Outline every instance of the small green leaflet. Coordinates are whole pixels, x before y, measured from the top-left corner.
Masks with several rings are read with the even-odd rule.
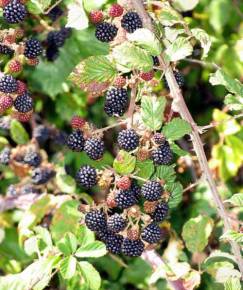
[[[203,49],[203,58],[207,57],[209,51],[211,46],[212,42],[209,36],[203,29],[195,28],[193,29],[191,29],[191,31],[194,37],[198,40],[199,40],[201,45]]]
[[[243,97],[237,96],[238,95],[227,94],[225,97],[224,103],[228,106],[230,110],[241,111],[243,110]]]
[[[10,130],[10,134],[12,139],[18,144],[25,144],[29,141],[29,137],[28,134],[22,124],[18,121],[14,119],[11,121]]]
[[[120,150],[116,158],[113,163],[113,167],[118,174],[122,174],[123,175],[132,173],[134,171],[136,164],[136,157],[123,150]]]
[[[169,166],[165,165],[161,165],[156,168],[156,172],[155,177],[159,178],[163,180],[167,183],[174,183],[174,182],[176,178],[176,173],[174,169],[175,165],[176,164],[174,164]]]
[[[183,137],[184,135],[192,133],[191,132],[191,128],[190,124],[186,121],[180,118],[174,118],[171,122],[167,123],[163,128],[162,132],[167,139],[170,140],[177,140]]]
[[[189,154],[188,152],[180,148],[177,144],[173,143],[171,143],[170,146],[171,149],[176,155],[181,156],[185,156]]]
[[[60,262],[59,268],[60,266],[60,272],[64,279],[70,279],[75,275],[77,262],[76,258],[72,256],[68,256],[68,257],[63,258]]]
[[[141,106],[141,110],[142,120],[144,124],[148,129],[155,130],[159,130],[161,127],[163,122],[163,118],[164,110],[166,105],[166,101],[165,97],[154,97],[144,96],[142,97]]]
[[[76,188],[76,184],[74,179],[69,175],[66,174],[63,168],[58,168],[56,176],[56,182],[59,188],[61,188],[64,193],[68,193],[70,194],[75,193]]]
[[[51,0],[32,0],[28,1],[26,5],[27,5],[27,8],[30,13],[35,14],[43,14],[47,9],[50,5],[51,4]]]
[[[83,289],[95,290],[99,290],[101,285],[101,278],[99,273],[93,266],[93,265],[88,262],[82,261],[80,262],[79,263],[79,267],[81,274],[85,281],[85,288]]]
[[[166,59],[167,57],[168,61],[177,61],[183,59],[187,56],[191,55],[193,48],[188,39],[184,37],[178,37],[173,43],[169,45],[165,51]]]
[[[67,256],[72,254],[76,251],[77,247],[77,239],[75,235],[73,233],[69,232],[67,233],[66,233],[64,237],[57,243],[57,246],[62,253]]]
[[[78,30],[82,30],[88,28],[89,24],[89,21],[87,16],[84,10],[83,5],[83,0],[78,0],[70,2],[67,7],[68,9],[67,22],[66,27],[69,27],[74,28]]]
[[[108,2],[108,0],[83,0],[83,4],[85,9],[87,12],[91,12],[93,10],[97,10],[101,8],[104,4]]]
[[[224,201],[225,203],[229,203],[233,205],[234,206],[243,207],[243,193],[238,193],[234,194],[231,198]]]
[[[170,193],[170,197],[168,203],[170,209],[177,207],[180,202],[182,201],[183,191],[183,187],[180,182],[176,182],[174,183],[169,183],[165,185],[165,190],[169,192]]]
[[[228,230],[230,231],[226,231],[220,238],[222,240],[234,241],[240,244],[243,244],[243,233],[239,233],[233,230]]]
[[[81,247],[76,250],[75,256],[81,258],[85,258],[90,257],[97,258],[105,255],[107,252],[105,244],[99,241],[95,241],[90,243],[82,245],[81,246]]]
[[[148,160],[142,161],[137,160],[135,169],[136,175],[140,177],[145,179],[149,179],[154,172],[154,168],[155,168],[152,160]]]
[[[160,12],[160,13],[158,16],[160,23],[166,26],[171,26],[178,23],[182,23],[184,22],[182,18],[179,13],[174,10],[167,2],[165,3],[161,3],[162,5]]]

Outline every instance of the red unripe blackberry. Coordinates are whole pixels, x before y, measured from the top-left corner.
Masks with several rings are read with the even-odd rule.
[[[142,22],[142,21],[138,14],[135,12],[127,12],[123,17],[121,21],[121,25],[128,33],[132,33],[136,30],[143,27]]]
[[[143,80],[148,81],[152,80],[154,76],[154,71],[152,70],[153,71],[145,72],[140,73],[140,76]]]
[[[106,94],[104,110],[108,116],[121,116],[124,114],[128,107],[128,103],[129,101],[128,97],[128,93],[126,89],[122,88],[113,88],[109,90],[108,90]]]
[[[9,47],[9,46],[2,44],[0,44],[0,54],[12,56],[14,54],[14,50]]]
[[[21,62],[20,62],[17,60],[11,60],[8,65],[9,71],[12,73],[17,73],[21,71],[22,70],[22,66]]]
[[[115,87],[120,88],[124,87],[126,84],[126,78],[122,76],[118,76],[115,80],[113,84]]]
[[[116,182],[118,188],[122,190],[127,190],[131,187],[131,183],[132,183],[129,177],[128,176],[124,176],[120,178],[117,182],[117,184]]]
[[[158,225],[154,223],[151,223],[142,230],[141,234],[141,238],[146,242],[151,243],[149,244],[157,243],[161,240],[162,236],[162,231]]]
[[[32,117],[32,111],[25,113],[21,113],[17,111],[15,111],[12,113],[12,117],[16,119],[21,122],[26,122],[30,121],[30,120]]]
[[[26,84],[23,82],[19,80],[17,80],[17,89],[16,93],[19,95],[20,95],[26,92],[27,88]]]
[[[30,59],[34,59],[42,53],[42,46],[39,40],[33,38],[29,38],[25,43],[25,47],[24,52],[25,57],[29,58]]]
[[[139,146],[139,137],[137,133],[132,129],[126,129],[121,131],[120,131],[118,135],[118,144],[120,148],[125,150],[126,151],[131,151],[135,149]]]
[[[107,196],[106,201],[106,205],[110,208],[115,208],[117,206],[114,195],[115,194],[111,193]]]
[[[77,130],[73,132],[68,136],[67,142],[67,146],[73,151],[79,152],[83,151],[85,142],[85,140],[83,136],[83,132],[78,130]]]
[[[6,21],[11,24],[19,23],[23,21],[27,14],[27,11],[24,5],[23,5],[18,1],[17,0],[13,0],[7,5],[3,8],[3,16]]]
[[[100,210],[95,210],[97,209],[93,210],[92,210],[85,215],[85,223],[88,228],[93,231],[101,231],[106,229],[106,217],[104,212]]]
[[[12,93],[16,92],[17,88],[17,83],[16,79],[13,76],[6,74],[5,75],[1,77],[0,82],[0,91],[6,93]]]
[[[79,184],[80,185],[86,188],[90,188],[96,185],[97,183],[97,174],[96,169],[91,166],[87,165],[85,165],[80,168],[76,175],[76,180]]]
[[[107,221],[107,225],[108,229],[112,232],[117,233],[125,229],[125,228],[127,224],[127,220],[123,218],[120,214],[116,213],[115,214],[109,217]]]
[[[164,138],[163,134],[159,133],[155,133],[153,137],[154,142],[158,145],[160,145],[164,144],[165,140],[165,136]]]
[[[141,256],[141,253],[142,255],[144,249],[144,245],[142,241],[140,239],[134,240],[130,240],[132,239],[125,238],[122,244],[122,252],[124,255],[134,257]]]
[[[33,101],[28,92],[26,92],[21,95],[18,95],[14,101],[14,107],[18,112],[22,113],[26,113],[32,110],[33,108]]]
[[[174,76],[179,87],[180,88],[182,88],[183,87],[185,82],[184,77],[182,73],[178,71],[174,71],[173,74],[174,72]],[[166,79],[164,76],[164,84],[167,90],[168,88],[169,90],[169,87]]]
[[[7,109],[11,108],[13,104],[13,100],[11,96],[9,95],[3,95],[1,96],[0,97],[0,113],[2,113],[6,111]]]
[[[154,201],[158,200],[161,196],[163,191],[163,188],[159,182],[152,180],[153,181],[148,181],[145,183],[143,185],[141,189],[141,193],[144,198],[149,201]]]
[[[137,198],[134,192],[130,189],[131,190],[120,190],[116,192],[115,201],[117,205],[118,208],[123,209],[128,208],[134,205],[138,202]]]
[[[32,172],[32,182],[37,185],[45,184],[46,183],[52,178],[55,176],[55,171],[52,170],[48,168],[42,168],[41,167],[34,169]]]
[[[161,145],[157,148],[152,151],[151,157],[155,165],[167,165],[171,163],[173,158],[173,154],[170,148],[169,142],[165,141],[164,144]]]
[[[103,140],[102,140],[95,138],[90,138],[85,141],[84,150],[89,157],[94,160],[98,160],[102,158],[104,153],[104,144]]]
[[[109,12],[109,16],[114,18],[117,17],[121,16],[123,13],[123,9],[124,11],[123,7],[118,4],[112,4],[112,6],[110,8],[108,14]]]
[[[2,8],[9,4],[10,2],[10,0],[0,0],[0,7],[2,7]]]
[[[85,125],[86,121],[86,120],[78,116],[73,116],[70,123],[71,123],[72,128],[75,129],[80,129]]]
[[[28,58],[27,60],[27,64],[31,66],[37,66],[39,63],[39,59],[37,58],[31,58],[33,59]]]
[[[4,39],[5,44],[6,42],[10,44],[11,44],[15,43],[16,39],[15,35],[9,34],[5,36]]]
[[[100,10],[95,10],[91,11],[89,15],[90,21],[94,24],[95,24],[99,23],[103,21],[103,12]]]
[[[118,29],[116,26],[107,22],[104,22],[97,24],[96,28],[95,35],[98,40],[102,42],[109,42],[113,40],[116,37]]]
[[[166,217],[168,213],[169,208],[167,203],[163,202],[159,202],[161,203],[157,204],[155,209],[151,216],[153,220],[153,221],[158,222],[159,222],[163,221]]]

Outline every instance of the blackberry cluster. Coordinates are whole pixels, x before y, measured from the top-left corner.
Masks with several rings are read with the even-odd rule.
[[[141,193],[144,198],[149,201],[155,201],[160,199],[163,191],[163,188],[159,182],[155,181],[148,181],[142,185]]]
[[[137,133],[132,129],[127,129],[119,132],[118,139],[118,144],[120,148],[125,150],[126,151],[131,151],[135,149],[139,146],[139,137]]]
[[[55,176],[55,171],[52,170],[48,168],[42,168],[41,167],[34,169],[32,172],[32,180],[33,184],[37,185],[41,185],[46,183],[52,178]]]
[[[24,52],[25,57],[30,58],[28,59],[33,59],[39,56],[42,52],[42,46],[39,40],[33,38],[29,38],[25,43],[25,47]]]
[[[14,107],[17,111],[22,113],[26,113],[32,110],[33,108],[33,101],[31,97],[30,97],[28,92],[26,92],[21,95],[17,96],[14,102]]]
[[[96,185],[97,183],[97,174],[96,169],[88,165],[85,165],[80,168],[76,175],[76,181],[82,186],[86,188],[90,188]]]
[[[141,234],[141,238],[146,242],[151,243],[149,244],[157,243],[161,240],[162,236],[162,232],[159,226],[155,223],[151,223],[142,230]]]
[[[18,0],[13,0],[7,5],[3,8],[3,16],[6,22],[11,23],[9,24],[14,24],[22,22],[25,18],[27,14],[27,11],[24,5],[19,2]]]
[[[167,203],[163,202],[159,202],[161,203],[158,203],[154,211],[151,216],[153,220],[154,221],[156,222],[160,222],[164,220],[168,213],[169,208]]]
[[[79,152],[83,151],[85,143],[85,138],[84,140],[83,132],[78,130],[77,130],[73,132],[68,136],[67,142],[67,146],[73,151]]]
[[[101,231],[106,229],[106,217],[105,213],[100,210],[92,210],[86,214],[85,217],[85,223],[88,228],[93,231]]]
[[[144,245],[142,241],[140,239],[134,240],[128,239],[130,238],[125,238],[122,244],[122,253],[128,256],[134,257],[141,256],[142,253],[144,249]]]
[[[161,145],[157,148],[152,151],[151,157],[155,165],[167,165],[171,163],[173,158],[173,154],[170,148],[168,141],[165,141],[164,144]]]
[[[182,73],[178,71],[174,71],[174,76],[176,80],[179,87],[182,88],[184,86],[185,82],[185,81],[184,77]],[[168,88],[169,90],[169,87],[166,79],[164,76],[164,84],[167,90]]]
[[[28,151],[24,157],[23,161],[27,164],[34,167],[38,167],[41,163],[42,159],[39,153],[35,151],[29,150],[31,151]]]
[[[89,157],[94,160],[98,160],[102,158],[104,153],[104,143],[102,140],[95,138],[90,138],[85,141],[84,150]]]
[[[0,54],[7,55],[11,56],[10,57],[14,54],[14,50],[7,46],[8,45],[0,44]]]
[[[126,89],[122,88],[112,88],[106,92],[105,104],[104,109],[107,115],[110,116],[121,116],[124,114],[128,107],[128,103],[129,101],[128,97],[128,93]]]
[[[116,37],[118,29],[116,26],[107,22],[104,22],[97,24],[96,28],[95,35],[98,40],[102,42],[109,42],[113,40]]]
[[[109,230],[112,232],[117,233],[125,229],[125,228],[127,224],[127,220],[122,217],[122,216],[117,213],[115,213],[115,214],[109,217],[107,221],[107,225]]]
[[[6,147],[0,152],[0,164],[7,165],[9,164],[11,151],[10,148]]]
[[[143,27],[141,18],[139,16],[136,12],[127,12],[123,17],[121,21],[121,25],[128,33],[132,33],[136,30]]]
[[[6,74],[5,75],[1,77],[0,82],[0,91],[6,93],[12,93],[16,92],[18,88],[17,81],[13,76]]]

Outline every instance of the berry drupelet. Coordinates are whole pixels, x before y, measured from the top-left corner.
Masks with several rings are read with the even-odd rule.
[[[3,16],[7,23],[14,24],[22,22],[25,18],[27,14],[27,11],[24,5],[20,3],[21,2],[17,0],[13,0],[7,5],[3,8]]]
[[[152,151],[151,157],[155,165],[166,165],[170,164],[173,158],[173,154],[170,148],[169,142],[165,141],[164,144],[161,145],[157,148]]]
[[[109,42],[113,40],[116,37],[118,29],[116,26],[107,22],[103,22],[98,24],[97,23],[95,34],[96,38],[102,42]]]
[[[160,203],[156,205],[155,209],[151,216],[153,220],[153,221],[158,222],[160,222],[164,220],[168,213],[169,208],[167,203],[163,202],[160,202]]]
[[[142,241],[140,239],[134,240],[130,240],[132,239],[125,238],[122,244],[122,252],[124,255],[134,257],[141,256],[142,253],[144,249],[144,245]]]
[[[91,188],[91,187],[96,185],[97,183],[97,174],[96,169],[88,165],[85,165],[80,168],[76,175],[76,181],[82,186],[86,188]]]
[[[121,21],[121,25],[128,33],[132,33],[136,30],[140,28],[142,28],[142,21],[138,14],[135,12],[127,12],[123,17]]]
[[[162,232],[160,228],[157,224],[153,223],[151,223],[142,230],[141,234],[141,238],[146,242],[151,243],[149,244],[157,243],[161,240],[162,236]]]
[[[160,198],[163,191],[163,189],[160,183],[156,181],[148,181],[142,186],[141,193],[142,195],[146,200],[151,201],[155,201],[159,199]]]
[[[127,129],[125,130],[121,130],[123,131],[119,132],[118,139],[118,144],[120,148],[125,150],[126,151],[131,151],[135,149],[139,146],[139,137],[136,132],[132,129]]]
[[[89,157],[94,160],[98,160],[102,158],[104,153],[104,143],[102,140],[95,138],[90,138],[85,141],[84,150]]]
[[[125,112],[127,110],[129,101],[128,97],[128,93],[126,89],[122,88],[113,88],[109,90],[108,90],[106,94],[104,110],[108,116],[122,116]]]
[[[37,185],[39,185],[47,183],[51,178],[55,176],[55,171],[52,170],[48,168],[37,168],[32,171],[32,182]]]
[[[29,150],[24,157],[23,161],[27,164],[34,167],[38,167],[40,164],[42,160],[41,156],[40,155],[40,154],[35,151]]]
[[[6,74],[5,75],[1,77],[0,82],[0,91],[6,93],[13,93],[17,91],[17,83],[16,79],[13,76]]]
[[[26,92],[21,95],[17,96],[14,102],[14,107],[18,112],[25,113],[31,111],[33,108],[33,101],[31,97],[30,97],[28,92]]]
[[[86,213],[85,218],[85,223],[88,228],[93,231],[101,231],[106,229],[106,217],[104,212],[100,210],[91,210],[90,212]]]
[[[25,46],[24,53],[25,57],[29,58],[30,59],[36,58],[37,56],[41,55],[42,51],[42,47],[40,41],[36,39],[32,38],[30,38],[25,42]]]
[[[85,143],[85,140],[83,136],[83,132],[78,130],[77,130],[73,132],[68,136],[67,142],[67,146],[73,151],[79,152],[83,151]]]
[[[117,233],[125,229],[127,222],[120,214],[116,213],[115,214],[109,217],[107,221],[107,225],[109,230],[115,233]]]

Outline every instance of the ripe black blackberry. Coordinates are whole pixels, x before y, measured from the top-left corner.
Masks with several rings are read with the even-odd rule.
[[[140,198],[141,194],[141,188],[134,179],[132,182],[132,184],[129,190],[133,193],[137,200]]]
[[[153,62],[154,67],[155,66],[159,66],[160,65],[159,58],[156,56],[152,56]]]
[[[108,218],[107,223],[108,229],[113,232],[116,233],[120,232],[120,231],[124,230],[127,224],[127,220],[123,218],[120,214],[116,213],[114,214]]]
[[[0,164],[7,165],[9,164],[11,151],[10,148],[6,147],[1,151],[0,156]]]
[[[112,88],[106,92],[105,104],[104,109],[107,115],[110,116],[121,116],[124,114],[128,107],[128,103],[129,101],[128,97],[128,93],[126,89],[122,88]]]
[[[55,6],[47,15],[53,22],[57,20],[61,15],[62,17],[63,11],[59,6]]]
[[[56,60],[58,58],[59,54],[59,49],[54,45],[50,45],[46,48],[46,51],[45,55],[48,61],[52,61],[51,62]]]
[[[150,201],[155,201],[159,199],[160,198],[163,191],[163,188],[159,182],[153,180],[151,181],[147,181],[147,182],[143,184],[141,191],[142,196],[147,200]]]
[[[169,142],[165,141],[164,144],[161,145],[157,148],[152,151],[151,157],[155,165],[167,165],[171,162],[173,158],[173,154],[170,148]]]
[[[91,212],[86,213],[85,218],[85,223],[88,228],[93,231],[101,231],[106,229],[106,217],[104,212],[100,210],[96,210],[97,209],[93,210],[89,211]]]
[[[135,12],[127,12],[123,17],[121,21],[121,25],[127,32],[132,33],[136,30],[140,28],[142,28],[142,21],[138,14]]]
[[[2,54],[12,56],[14,54],[14,50],[7,46],[8,45],[0,44],[0,54]]]
[[[29,165],[34,167],[38,167],[40,164],[42,160],[41,156],[38,152],[30,150],[25,154],[23,161],[25,161],[23,162]]]
[[[161,240],[162,236],[162,232],[160,228],[157,224],[153,223],[151,223],[142,230],[141,234],[141,238],[145,241],[151,244],[156,243],[157,243]]]
[[[67,146],[73,151],[79,152],[83,151],[85,143],[85,140],[83,136],[83,132],[78,130],[77,130],[73,132],[68,136],[67,142]]]
[[[122,244],[122,252],[124,255],[134,257],[141,256],[142,253],[144,249],[144,245],[142,241],[140,239],[134,240],[130,240],[132,239],[125,238]]]
[[[17,91],[18,85],[16,80],[13,76],[6,74],[5,75],[1,77],[0,82],[0,91],[6,93],[13,93]]]
[[[94,160],[96,160],[101,159],[104,153],[104,142],[102,140],[95,138],[90,138],[85,141],[84,150],[89,157]]]
[[[116,192],[115,201],[117,205],[118,208],[123,209],[128,208],[134,205],[138,202],[138,200],[133,191],[129,189],[130,190],[120,190]]]
[[[121,252],[122,245],[123,241],[123,237],[120,235],[112,233],[108,233],[105,238],[104,242],[106,246],[107,251],[108,251],[113,254],[120,254]]]
[[[62,47],[64,45],[65,39],[65,35],[60,31],[52,31],[48,33],[47,38],[47,42],[48,46],[52,45],[58,47]]]
[[[40,55],[41,55],[42,51],[42,46],[39,40],[33,38],[29,38],[25,43],[25,47],[24,52],[25,57],[30,58],[28,59],[33,59]]]
[[[91,187],[96,185],[97,183],[97,174],[96,169],[88,165],[85,165],[80,168],[76,175],[76,179],[78,183],[82,186],[86,188],[91,188]]]
[[[159,202],[161,203],[157,204],[155,209],[151,216],[153,220],[154,221],[156,222],[160,222],[164,220],[168,213],[169,208],[167,203],[163,202]]]
[[[21,95],[17,96],[14,102],[14,107],[18,112],[25,113],[31,111],[33,108],[33,100],[30,96],[28,92],[25,92]]]
[[[135,149],[139,146],[139,137],[137,133],[132,129],[127,129],[119,132],[118,137],[118,144],[120,148],[125,150],[126,151],[131,151]]]
[[[48,128],[46,126],[42,125],[39,125],[35,127],[33,131],[33,136],[38,142],[38,143],[42,144],[46,142],[47,141],[49,137],[49,133],[50,133]]]
[[[26,10],[25,6],[18,1],[17,0],[13,0],[7,5],[3,8],[3,16],[6,21],[11,24],[14,24],[19,23],[23,21],[27,14],[27,10]]]
[[[116,37],[118,29],[116,26],[107,22],[104,22],[97,24],[96,28],[95,35],[98,40],[102,42],[109,42],[113,40]]]
[[[60,33],[62,33],[62,34],[65,39],[70,37],[72,32],[72,28],[68,27],[63,27],[60,29]]]
[[[32,182],[37,185],[39,185],[47,183],[51,178],[55,176],[55,171],[52,170],[48,168],[39,168],[41,167],[34,169],[32,172]]]
[[[173,72],[176,80],[179,87],[181,88],[183,87],[185,82],[184,77],[182,73],[178,71],[175,71]],[[163,81],[164,79],[164,84],[166,88],[166,89],[170,89],[169,88],[166,78],[164,76]]]

